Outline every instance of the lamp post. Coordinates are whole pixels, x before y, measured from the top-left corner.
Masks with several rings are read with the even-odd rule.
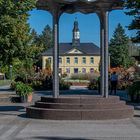
[[[10,66],[10,79],[12,82],[12,70],[13,66],[11,64]]]

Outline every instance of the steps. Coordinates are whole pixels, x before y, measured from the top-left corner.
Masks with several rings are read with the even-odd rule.
[[[0,103],[7,103],[11,102],[11,96],[13,95],[5,94],[1,94],[0,97]]]
[[[36,104],[32,106],[26,108],[27,116],[33,118],[43,119],[56,120],[98,120],[117,119],[132,118],[133,116],[133,107],[127,106],[124,101],[120,101],[119,97],[111,96],[108,98],[103,98],[100,96],[87,96],[81,95],[83,96],[76,95],[71,96],[60,96],[59,98],[45,97],[41,97],[41,100],[34,103]]]
[[[18,96],[15,94],[0,94],[0,103],[12,103],[10,102],[15,103],[20,102],[20,100],[19,96]]]

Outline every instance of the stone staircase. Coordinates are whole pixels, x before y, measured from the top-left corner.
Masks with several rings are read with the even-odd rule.
[[[6,103],[11,102],[12,95],[8,94],[0,94],[0,103]]]
[[[56,120],[98,120],[117,119],[132,118],[133,116],[134,111],[133,107],[126,105],[125,102],[120,100],[119,97],[115,96],[110,96],[107,99],[100,96],[91,95],[87,96],[89,95],[75,95],[71,96],[60,96],[59,98],[45,97],[41,97],[41,100],[34,103],[36,104],[32,106],[26,108],[27,116],[28,117],[41,119]]]

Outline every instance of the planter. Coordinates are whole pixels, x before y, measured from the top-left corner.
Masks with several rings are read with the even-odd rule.
[[[19,97],[20,95],[21,101],[22,103],[29,102],[33,101],[32,100],[32,94],[33,90],[31,86],[27,84],[21,82],[17,82],[16,85],[16,93]]]
[[[27,102],[30,102],[28,103],[32,102],[32,98],[33,98],[32,94],[29,94],[27,97]]]
[[[25,96],[20,96],[20,99],[21,103],[26,103],[27,101],[27,97]]]
[[[20,99],[21,103],[27,103],[28,101],[28,103],[32,102],[32,94],[31,94],[27,96],[20,96]]]

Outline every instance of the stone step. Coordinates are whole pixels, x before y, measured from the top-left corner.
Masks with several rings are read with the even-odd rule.
[[[41,97],[41,100],[36,102],[34,106],[28,107],[26,108],[27,116],[33,118],[45,119],[58,120],[100,120],[113,119],[117,119],[132,118],[133,116],[134,111],[133,107],[126,105],[124,101],[120,101],[119,97],[115,96],[109,96],[109,98],[104,98],[100,96],[82,96],[77,95],[79,96],[72,95],[74,96],[60,96],[59,98],[47,97]]]
[[[91,96],[73,96],[75,97],[71,96],[64,96],[62,97],[57,98],[47,97],[41,97],[41,102],[45,102],[56,103],[70,103],[85,104],[90,104],[95,103],[99,104],[108,103],[114,103],[119,101],[121,99],[117,96],[112,96],[108,98],[104,98],[100,96],[93,96],[95,97]]]
[[[8,103],[15,102],[15,100],[18,96],[14,94],[0,94],[0,103]]]
[[[76,110],[78,109],[51,109],[41,108],[37,108],[33,106],[26,108],[27,116],[27,117],[34,118],[42,119],[57,120],[102,120],[113,119],[117,119],[132,118],[133,116],[133,108],[127,106],[121,109],[88,109],[86,110],[82,109]]]
[[[11,97],[0,97],[0,103],[11,102]]]
[[[89,104],[83,104],[79,103],[81,104],[76,103],[78,104],[74,103],[75,104],[67,103],[53,103],[41,102],[37,101],[39,102],[35,102],[35,107],[41,108],[45,108],[60,109],[105,109],[114,108],[118,108],[125,107],[126,105],[124,101],[121,101],[113,103],[106,103],[102,104],[104,103],[100,104],[95,103]]]

